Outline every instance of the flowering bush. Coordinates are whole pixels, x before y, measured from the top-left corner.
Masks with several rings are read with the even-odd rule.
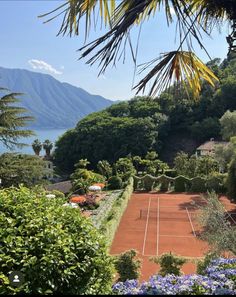
[[[210,265],[206,268],[205,275],[193,275],[177,276],[170,274],[164,277],[157,275],[152,276],[148,282],[145,282],[140,285],[136,280],[125,281],[124,283],[120,282],[116,283],[113,287],[113,293],[120,295],[236,295],[236,259],[229,259],[219,258],[211,261]]]

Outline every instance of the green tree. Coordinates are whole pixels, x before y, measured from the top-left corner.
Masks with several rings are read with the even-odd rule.
[[[200,214],[199,221],[203,229],[203,233],[201,234],[201,238],[207,241],[211,247],[211,251],[220,254],[223,252],[230,252],[236,255],[236,227],[230,224],[229,219],[226,214],[223,204],[219,201],[219,197],[213,192],[206,197],[207,204],[202,207]]]
[[[174,20],[178,23],[178,44],[176,49],[153,59],[143,67],[143,71],[149,70],[145,77],[136,85],[137,92],[144,90],[148,83],[153,79],[149,94],[153,94],[158,91],[162,90],[170,85],[172,81],[183,82],[187,89],[190,88],[194,95],[198,96],[201,86],[201,79],[203,79],[213,86],[216,78],[210,69],[205,65],[201,61],[194,53],[192,38],[196,40],[201,47],[206,50],[201,40],[201,32],[207,32],[210,36],[212,33],[212,29],[219,26],[226,21],[230,24],[232,31],[227,38],[229,49],[228,56],[232,55],[235,51],[236,10],[234,0],[223,1],[207,0],[176,0],[158,1],[154,0],[148,1],[133,1],[123,0],[118,2],[114,0],[104,1],[77,1],[68,0],[67,2],[47,14],[50,18],[50,20],[55,18],[59,15],[64,14],[63,20],[58,34],[73,36],[74,35],[79,35],[80,31],[82,18],[86,17],[85,35],[87,37],[91,28],[91,21],[99,10],[101,17],[101,22],[109,27],[108,32],[82,47],[82,58],[89,56],[88,64],[93,64],[98,61],[100,68],[100,74],[104,72],[109,65],[114,64],[119,60],[121,54],[125,54],[125,49],[122,45],[129,44],[133,53],[132,57],[136,65],[137,57],[134,52],[131,42],[126,42],[131,40],[130,36],[133,29],[144,21],[149,19],[151,15],[157,15],[163,8],[169,26]],[[171,9],[175,14],[175,18],[172,17]],[[184,50],[187,46],[188,51]]]
[[[36,184],[39,184],[45,182],[43,179],[47,172],[45,168],[45,163],[40,157],[31,155],[12,153],[5,153],[0,156],[0,175],[2,182],[2,187],[18,186],[21,184],[23,184],[30,187]]]
[[[46,139],[43,143],[43,149],[45,150],[47,158],[48,156],[49,158],[52,148],[53,148],[53,144],[50,140]]]
[[[35,139],[33,143],[32,142],[32,147],[36,155],[39,156],[40,152],[42,148],[42,143],[38,140],[40,139]]]
[[[228,196],[234,201],[236,201],[236,157],[234,154],[234,158],[231,161],[229,165],[228,174],[226,182],[227,192]]]
[[[221,129],[221,133],[224,140],[231,140],[229,139],[233,136],[236,136],[236,111],[230,112],[229,110],[224,113],[224,114],[220,119]]]
[[[28,137],[34,135],[34,134],[31,130],[27,130],[20,128],[25,126],[34,119],[32,118],[34,117],[26,116],[27,110],[21,107],[13,105],[21,101],[16,97],[22,95],[21,93],[9,93],[5,89],[1,88],[0,89],[1,92],[7,92],[7,94],[1,97],[0,98],[0,140],[5,146],[9,148],[17,147],[21,147],[25,145],[18,140],[23,137]]]
[[[158,272],[161,276],[165,276],[169,274],[173,274],[179,276],[181,275],[181,268],[187,261],[185,258],[181,257],[175,255],[170,252],[171,253],[165,253],[158,257],[154,257],[150,259],[155,263],[160,265],[160,269]]]
[[[127,280],[138,279],[138,278],[140,275],[141,262],[138,258],[137,260],[137,253],[134,249],[127,251],[118,256],[115,261],[115,267],[119,275],[119,277],[118,281],[124,282]]]
[[[107,178],[107,179],[111,177],[112,175],[112,168],[109,162],[105,160],[101,160],[103,161],[99,161],[97,165],[97,168],[100,174]]]
[[[18,294],[45,295],[49,294],[58,295],[101,295],[110,293],[113,275],[114,271],[113,260],[107,253],[107,247],[103,237],[92,224],[91,222],[80,214],[80,210],[63,205],[65,201],[63,198],[52,199],[48,199],[43,192],[39,193],[21,186],[19,190],[14,188],[0,191],[0,240],[1,244],[0,251],[1,255],[0,260],[1,273],[7,277],[11,271],[21,271],[24,275],[24,281],[19,289]],[[5,294],[11,294],[12,292],[6,288]]]

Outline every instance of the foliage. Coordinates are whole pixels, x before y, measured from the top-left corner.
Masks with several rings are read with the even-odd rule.
[[[119,281],[123,282],[127,280],[138,279],[140,275],[141,262],[137,257],[137,252],[132,249],[123,253],[118,256],[117,257],[115,261],[115,267],[119,275],[119,277],[118,281]]]
[[[131,175],[135,174],[135,172],[136,172],[131,159],[129,158],[119,158],[113,166],[115,174],[121,177],[122,181],[125,182],[129,179]]]
[[[214,157],[217,161],[219,163],[219,167],[223,172],[227,171],[228,166],[234,155],[236,151],[236,137],[231,137],[230,141],[227,146],[219,144],[215,146],[215,152]]]
[[[119,226],[120,221],[123,214],[127,206],[129,200],[133,191],[133,177],[130,177],[130,178],[126,187],[119,198],[117,199],[116,200],[106,218],[102,223],[100,226],[100,230],[102,234],[106,237],[108,244],[111,244],[118,226]]]
[[[224,192],[224,190],[222,178],[221,179],[219,174],[217,175],[211,176],[206,179],[206,184],[205,182],[206,190],[210,192],[212,192],[213,191],[217,193]]]
[[[151,260],[155,263],[160,265],[160,269],[158,273],[159,275],[164,276],[168,275],[169,274],[173,274],[178,276],[182,274],[180,270],[183,265],[187,262],[187,260],[181,257],[175,255],[170,252],[171,253],[165,253],[160,256],[151,258]]]
[[[32,142],[32,147],[35,153],[35,154],[39,156],[40,152],[42,148],[42,144],[39,139],[35,139],[33,143]]]
[[[195,177],[191,179],[191,186],[190,191],[193,192],[197,192],[202,193],[206,192],[206,180],[204,178],[200,177]]]
[[[21,271],[24,275],[25,281],[19,290],[21,294],[73,294],[77,295],[92,294],[109,294],[112,279],[113,269],[112,258],[106,254],[107,247],[103,238],[92,225],[89,220],[81,216],[79,209],[76,209],[63,206],[64,199],[48,199],[44,194],[37,194],[33,191],[23,187],[19,189],[14,188],[0,191],[0,228],[1,254],[0,261],[1,271],[5,276],[12,271]],[[6,295],[12,292],[7,290]]]
[[[217,162],[214,158],[209,156],[199,157],[193,156],[195,155],[189,156],[187,154],[183,152],[179,152],[176,156],[174,162],[174,168],[176,171],[178,175],[183,175],[189,178],[200,176],[205,177],[210,175],[216,172],[219,172],[219,166]]]
[[[230,259],[219,258],[211,261],[205,272],[205,275],[191,274],[193,275],[176,276],[172,274],[163,277],[159,275],[155,275],[150,278],[148,282],[140,284],[135,280],[127,281],[123,283],[120,282],[113,285],[113,293],[117,295],[236,295],[236,289],[235,279],[236,269],[236,258]]]
[[[152,176],[148,174],[143,177],[142,178],[142,182],[145,190],[149,192],[150,191],[152,190],[154,185],[155,179],[156,178]]]
[[[26,109],[13,104],[17,104],[21,101],[15,97],[23,94],[19,93],[9,93],[6,89],[0,88],[0,92],[8,93],[0,98],[0,141],[8,148],[21,147],[25,144],[19,142],[19,139],[23,137],[29,137],[35,134],[30,130],[21,129],[34,119],[31,117],[26,115],[27,111]]]
[[[161,175],[158,179],[161,184],[160,190],[163,191],[168,191],[170,183],[172,180],[173,179],[165,175]]]
[[[210,139],[211,138],[218,137],[220,133],[220,124],[218,118],[214,118],[210,117],[202,120],[201,122],[197,121],[192,124],[190,128],[191,133],[193,138],[197,139],[197,140],[202,142]]]
[[[195,55],[194,50],[196,43],[206,50],[201,39],[202,31],[211,35],[214,28],[219,28],[226,20],[231,26],[231,31],[229,35],[226,39],[229,46],[228,56],[235,54],[235,5],[234,0],[222,1],[204,1],[200,0],[188,1],[174,0],[164,1],[147,1],[141,3],[133,1],[82,1],[77,0],[67,2],[41,17],[48,16],[50,21],[56,18],[60,15],[63,15],[62,22],[58,34],[72,36],[81,34],[81,21],[86,17],[86,25],[84,29],[85,35],[87,38],[93,24],[95,27],[97,23],[95,19],[99,10],[101,18],[101,23],[108,27],[108,31],[91,42],[87,43],[80,49],[82,52],[81,58],[88,58],[87,62],[91,65],[97,62],[100,67],[99,74],[103,74],[110,65],[116,65],[122,56],[124,61],[126,56],[126,44],[132,49],[132,59],[136,66],[138,52],[135,53],[131,35],[136,25],[140,25],[152,15],[156,16],[163,10],[168,26],[176,22],[178,42],[177,48],[169,52],[164,53],[145,64],[141,70],[145,75],[135,87],[137,92],[144,91],[147,85],[151,84],[149,94],[153,95],[157,92],[169,87],[175,81],[177,85],[182,84],[186,91],[190,91],[197,98],[202,86],[202,79],[214,88],[214,83],[217,78],[211,70],[212,67],[206,65]],[[172,9],[175,16],[173,19]],[[160,25],[160,30],[164,27]],[[184,50],[186,47],[188,51]]]
[[[57,190],[51,190],[53,191],[49,191],[49,193],[55,195],[55,198],[63,198],[61,199],[65,198],[65,194]]]
[[[97,165],[97,168],[100,174],[108,179],[112,176],[112,168],[108,161],[104,160],[100,161],[99,161]]]
[[[99,207],[94,210],[92,210],[92,215],[91,219],[94,226],[98,229],[99,229],[103,222],[107,220],[112,217],[112,213],[110,212],[116,200],[119,199],[123,191],[121,189],[120,191],[116,191],[108,192],[104,198],[99,202]]]
[[[121,189],[123,186],[122,179],[118,176],[111,176],[108,180],[108,189],[112,190]]]
[[[224,252],[230,252],[235,255],[236,253],[236,226],[232,225],[231,226],[229,214],[225,210],[224,206],[222,204],[219,200],[218,196],[213,192],[208,194],[206,198],[207,205],[202,206],[199,220],[202,227],[204,231],[201,235],[202,239],[207,241],[211,247],[213,251],[216,251],[217,253]]]
[[[176,177],[174,181],[174,191],[177,192],[185,192],[187,187],[187,183],[191,181],[190,180],[184,176],[180,175]]]
[[[227,191],[228,196],[234,201],[236,201],[236,157],[234,157],[230,163],[228,171],[228,175],[226,183]]]
[[[203,260],[198,260],[197,265],[197,274],[204,275],[206,275],[206,270],[208,266],[209,266],[212,261],[213,260],[218,258],[220,256],[215,252],[208,252],[205,256]]]
[[[46,139],[43,143],[43,149],[45,150],[46,154],[46,156],[50,156],[51,151],[53,147],[53,143],[48,139]]]
[[[16,186],[23,184],[30,187],[37,184],[43,183],[44,181],[43,179],[47,172],[45,168],[45,164],[43,160],[37,156],[23,154],[11,153],[5,153],[0,156],[0,175],[2,182],[1,186],[5,187]]]
[[[229,139],[233,136],[236,136],[236,111],[230,112],[232,111],[227,110],[224,114],[220,119],[221,129],[221,133],[224,140],[231,140]]]
[[[101,175],[93,172],[84,168],[80,168],[78,165],[77,168],[74,173],[70,175],[72,182],[72,190],[80,194],[84,194],[88,192],[88,188],[94,183],[103,183],[105,180],[105,178]]]

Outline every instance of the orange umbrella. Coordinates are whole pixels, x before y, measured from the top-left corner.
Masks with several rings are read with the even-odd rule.
[[[70,202],[77,203],[82,203],[86,201],[86,198],[83,196],[74,196],[70,198]]]

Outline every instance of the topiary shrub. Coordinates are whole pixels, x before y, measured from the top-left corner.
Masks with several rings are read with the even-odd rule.
[[[142,178],[143,185],[145,190],[149,192],[150,191],[152,190],[154,185],[155,179],[153,176],[146,174],[148,175],[146,175],[143,177]]]
[[[159,178],[159,182],[161,183],[160,190],[163,191],[168,191],[169,189],[170,182],[173,180],[172,178],[165,175],[161,175]]]
[[[122,179],[118,176],[113,176],[109,178],[108,181],[108,189],[111,190],[121,189],[123,186]]]
[[[134,181],[134,190],[136,190],[140,189],[141,182],[141,178],[136,176],[133,177]]]
[[[24,276],[24,282],[21,287],[17,289],[20,294],[46,294],[61,295],[59,294],[78,295],[109,294],[114,270],[113,261],[111,257],[107,255],[107,247],[103,236],[93,227],[91,222],[80,214],[79,208],[75,208],[64,206],[64,199],[50,199],[46,198],[45,193],[39,194],[31,190],[24,187],[17,189],[13,188],[0,191],[0,240],[1,244],[0,253],[0,261],[1,273],[6,276],[13,271],[20,271]],[[5,294],[11,294],[11,290],[6,288]]]
[[[189,179],[181,175],[180,175],[174,179],[174,191],[177,192],[185,192],[186,190],[187,184],[189,181]]]
[[[193,192],[199,192],[201,193],[206,192],[206,180],[204,178],[200,177],[195,177],[191,179],[191,186],[190,191]]]
[[[169,274],[173,274],[177,276],[179,276],[182,274],[181,269],[181,268],[187,261],[186,259],[175,255],[170,252],[171,253],[165,253],[160,256],[149,259],[155,263],[160,265],[160,269],[158,272],[159,275],[164,276],[168,275]]]
[[[140,260],[135,257],[137,257],[137,253],[134,249],[127,251],[118,256],[115,262],[115,267],[119,275],[119,277],[118,281],[122,281],[123,282],[127,280],[136,279],[138,279],[140,275],[141,262]]]

